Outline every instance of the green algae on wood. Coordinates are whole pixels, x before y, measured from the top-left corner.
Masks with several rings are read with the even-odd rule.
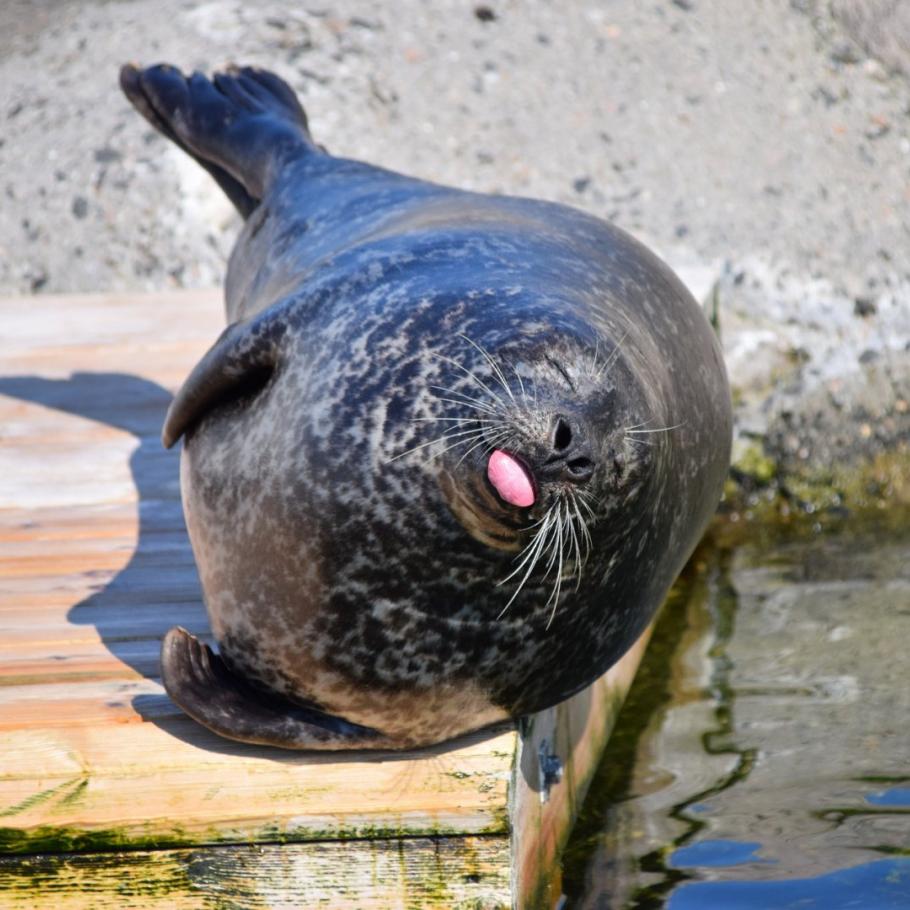
[[[349,819],[335,827],[265,825],[235,833],[228,829],[211,829],[191,832],[176,825],[168,829],[85,828],[45,825],[28,828],[0,827],[0,854],[28,854],[79,853],[187,847],[202,844],[235,844],[250,843],[288,844],[308,842],[404,839],[424,837],[442,837],[504,835],[510,830],[506,809],[492,811],[489,824],[466,834],[459,826],[423,821],[419,824],[352,824]]]
[[[361,907],[365,910],[389,910],[393,908],[503,910],[510,906],[507,837],[467,837],[397,841],[360,841],[341,844],[310,844],[224,847],[170,851],[0,858],[0,910],[120,910],[197,907],[266,910],[277,905],[313,908]]]
[[[69,780],[50,788],[40,791],[29,796],[17,803],[0,810],[0,818],[13,817],[36,807],[51,800],[64,802],[71,801],[74,794],[81,794],[87,781],[84,777],[74,780]]]

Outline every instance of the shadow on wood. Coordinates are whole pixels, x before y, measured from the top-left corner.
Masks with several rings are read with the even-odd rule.
[[[0,393],[82,417],[131,434],[139,443],[130,457],[130,469],[137,496],[138,518],[138,539],[128,564],[93,594],[71,607],[66,618],[72,625],[92,625],[111,654],[143,677],[158,682],[160,641],[169,628],[178,624],[208,642],[212,641],[190,544],[185,527],[179,491],[179,450],[166,451],[160,440],[160,430],[172,396],[166,389],[143,377],[129,374],[76,372],[68,379],[50,379],[34,376],[0,377]],[[142,694],[132,696],[132,707],[141,718],[194,745],[200,745],[199,730],[164,695]],[[206,735],[205,748],[230,754],[249,750],[277,761],[299,762],[315,758],[315,754],[294,752],[263,746],[250,746]],[[435,746],[426,753],[437,755],[478,738],[477,734]],[[489,729],[489,735],[497,735],[510,725],[500,723]],[[383,761],[394,760],[399,753],[376,753]],[[344,762],[346,753],[334,753],[332,761]],[[357,753],[358,762],[369,754]]]
[[[111,654],[145,678],[158,680],[160,639],[170,626],[179,624],[202,636],[209,632],[188,537],[186,533],[179,493],[179,453],[165,450],[160,441],[160,427],[172,396],[165,388],[143,377],[121,373],[77,373],[64,381],[33,376],[0,377],[0,394],[49,407],[130,433],[138,443],[129,460],[138,502],[138,540],[128,564],[109,582],[98,585],[97,592],[75,604],[66,615],[72,625],[93,625]],[[173,710],[165,695],[135,695],[133,705],[142,718],[164,726]]]

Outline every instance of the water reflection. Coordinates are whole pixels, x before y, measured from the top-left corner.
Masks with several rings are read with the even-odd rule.
[[[563,864],[569,908],[812,907],[910,908],[910,688],[905,683],[906,643],[910,638],[910,534],[853,532],[770,539],[702,551],[671,596]]]
[[[910,788],[906,787],[897,787],[887,790],[880,791],[867,795],[866,800],[873,805],[910,807]]]
[[[668,910],[782,910],[789,907],[793,910],[906,910],[910,903],[910,859],[878,861],[805,879],[764,882],[704,882],[684,884],[675,891],[668,904]]]
[[[685,867],[703,867],[714,868],[736,865],[761,860],[755,854],[761,847],[760,842],[743,842],[719,839],[706,839],[678,849],[671,854],[669,861],[671,866],[678,868]]]

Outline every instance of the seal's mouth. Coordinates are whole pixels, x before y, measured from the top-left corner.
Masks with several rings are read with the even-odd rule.
[[[490,454],[487,465],[487,478],[501,499],[505,502],[514,506],[525,508],[532,506],[536,499],[533,479],[528,469],[514,456],[500,449],[496,449]]]

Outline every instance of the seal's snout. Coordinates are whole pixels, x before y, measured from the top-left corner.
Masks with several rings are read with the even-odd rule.
[[[487,471],[488,479],[503,500],[513,505],[521,507],[530,507],[535,501],[535,496],[532,481],[527,471],[521,463],[512,456],[501,450],[497,449],[491,455],[488,462]]]
[[[559,415],[554,422],[549,439],[532,459],[534,473],[518,458],[500,449],[495,450],[490,456],[487,466],[487,477],[501,499],[512,505],[525,508],[532,506],[537,499],[535,480],[540,484],[559,483],[585,484],[591,479],[595,473],[596,462],[582,422]]]
[[[549,454],[541,468],[542,479],[557,481],[562,480],[579,484],[587,482],[593,476],[596,464],[593,456],[593,452],[580,423],[563,416],[557,416],[553,426]]]

